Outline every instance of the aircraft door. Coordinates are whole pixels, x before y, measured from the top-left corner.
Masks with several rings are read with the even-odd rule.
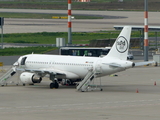
[[[95,72],[100,74],[101,73],[102,73],[101,60],[97,60],[99,61],[96,61],[95,66]]]

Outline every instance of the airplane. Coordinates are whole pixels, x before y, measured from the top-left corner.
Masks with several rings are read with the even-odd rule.
[[[127,60],[127,56],[129,48],[130,39],[131,31],[132,28],[129,26],[125,26],[117,38],[110,51],[106,56],[102,57],[96,57],[76,56],[69,56],[57,55],[37,54],[31,54],[20,56],[20,58],[14,64],[15,67],[16,65],[16,70],[19,71],[23,71],[20,76],[20,80],[21,80],[23,84],[29,84],[40,83],[42,80],[42,78],[47,76],[52,81],[50,84],[50,88],[59,88],[59,83],[63,80],[61,79],[69,80],[69,82],[73,83],[82,81],[87,75],[89,70],[90,71],[94,71],[96,73],[100,73],[98,74],[93,74],[92,79],[94,76],[99,77],[100,77],[112,74],[118,72],[123,71],[127,69],[132,68],[137,64],[138,66],[153,63],[153,61],[142,62],[138,64]]]

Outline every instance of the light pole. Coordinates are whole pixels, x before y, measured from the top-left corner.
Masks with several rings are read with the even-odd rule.
[[[144,61],[148,61],[148,53],[149,48],[148,44],[149,46],[148,33],[148,0],[144,0],[145,4],[144,5]]]
[[[3,49],[3,29],[4,21],[4,17],[0,17],[0,21],[1,33],[1,49]]]
[[[72,40],[71,31],[72,33],[71,24],[71,0],[68,0],[68,46],[72,44]]]

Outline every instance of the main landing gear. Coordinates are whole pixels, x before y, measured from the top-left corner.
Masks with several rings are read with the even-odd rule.
[[[55,89],[59,88],[59,84],[57,80],[55,79],[55,75],[50,74],[50,80],[54,82],[50,83],[50,89],[57,88]]]
[[[54,79],[54,82],[50,83],[50,89],[56,88],[55,89],[59,88],[59,84],[56,79],[55,81]]]

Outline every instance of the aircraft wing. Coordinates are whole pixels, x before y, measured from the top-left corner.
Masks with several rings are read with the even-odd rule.
[[[143,62],[139,62],[135,63],[135,66],[141,66],[151,64],[155,63],[155,61],[147,61]]]
[[[57,69],[49,68],[45,69],[47,68],[33,69],[29,69],[21,68],[17,68],[17,70],[22,71],[30,72],[34,73],[32,72],[37,73],[47,74],[60,75],[67,75],[64,73],[65,72]]]
[[[64,75],[66,74],[62,71],[57,69],[49,68],[45,69],[47,68],[42,68],[40,69],[25,69],[25,71],[39,73],[43,73],[57,75]]]
[[[60,70],[56,68],[44,68],[34,69],[30,69],[24,68],[26,69],[23,68],[19,68],[21,69],[16,69],[21,71],[25,72],[24,71],[38,74],[43,75],[41,74],[46,75],[46,74],[55,75],[57,78],[57,76],[62,78],[75,79],[79,78],[80,77],[76,74],[69,71]]]

